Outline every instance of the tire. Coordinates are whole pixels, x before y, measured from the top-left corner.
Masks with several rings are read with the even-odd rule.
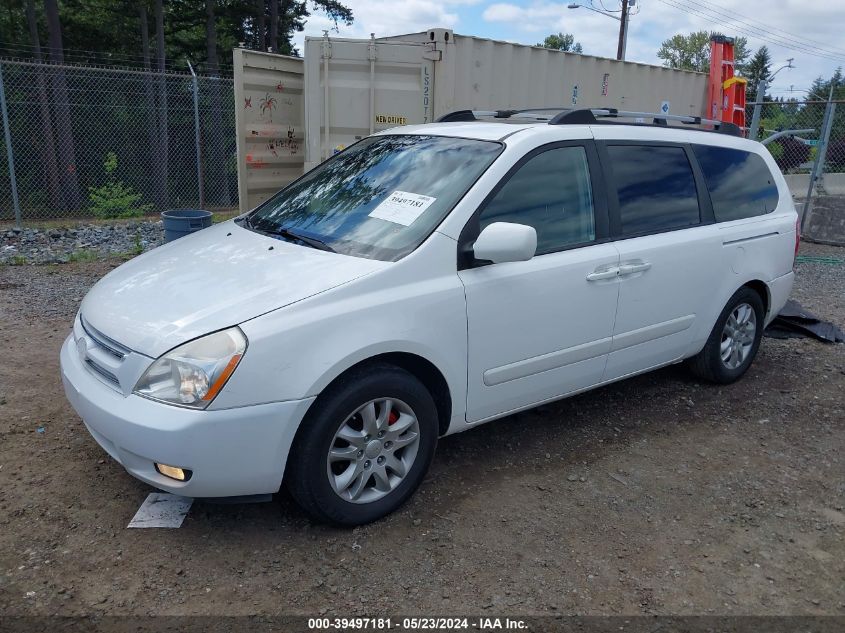
[[[728,384],[736,381],[748,370],[758,351],[764,328],[765,311],[762,299],[756,291],[746,286],[739,289],[730,299],[721,313],[703,349],[688,361],[688,365],[693,373],[701,379],[720,384]],[[748,322],[753,328],[753,335],[749,330]],[[728,326],[730,320],[732,325]]]
[[[345,526],[353,526],[372,522],[396,510],[413,494],[423,480],[435,453],[438,431],[437,409],[432,397],[423,384],[407,371],[389,364],[380,363],[365,366],[331,385],[319,396],[301,424],[289,458],[285,476],[286,485],[294,498],[304,511],[319,521]]]

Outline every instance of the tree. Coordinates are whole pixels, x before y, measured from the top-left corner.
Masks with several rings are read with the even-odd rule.
[[[37,76],[36,81],[41,127],[42,141],[41,146],[49,200],[53,208],[61,208],[61,190],[50,106],[50,100],[44,75],[41,69],[37,67]],[[38,63],[42,61],[39,32],[34,4],[34,0],[27,0],[25,9],[27,22],[29,29],[33,56]]]
[[[705,31],[699,31],[687,35],[677,34],[670,38],[663,41],[657,55],[667,67],[672,68],[707,73],[710,69],[710,42],[711,36],[719,34]],[[744,70],[747,60],[750,54],[746,38],[738,37],[734,42],[735,68],[740,75]]]
[[[538,43],[537,46],[567,52],[577,53],[579,54],[583,53],[583,49],[580,43],[575,41],[574,35],[567,33],[560,33],[548,35],[542,43]]]
[[[60,18],[66,62],[72,63],[142,67],[143,29],[140,23],[142,8],[150,21],[150,29],[154,28],[155,0],[50,0]],[[270,47],[283,54],[296,54],[292,36],[303,30],[306,20],[314,13],[322,14],[336,25],[352,25],[353,12],[339,0],[217,0],[215,10],[217,37],[217,51],[221,69],[231,64],[231,50],[240,44],[264,50]],[[163,0],[163,12],[166,17],[165,57],[171,70],[186,71],[184,59],[191,59],[201,72],[205,72],[206,48],[206,0]],[[32,48],[25,8],[27,0],[7,0],[0,11],[0,53],[10,57],[33,56]],[[36,16],[43,39],[47,34],[45,13]],[[155,48],[155,33],[149,33],[151,48]]]
[[[64,54],[61,25],[57,0],[45,0],[44,4],[48,30],[48,49],[50,61],[59,66],[51,70],[51,83],[57,135],[56,154],[62,188],[61,206],[65,209],[77,209],[81,201],[79,192],[69,96],[65,72],[62,66],[64,62]]]
[[[212,201],[224,207],[231,206],[231,201],[225,163],[226,158],[224,140],[218,132],[223,126],[223,109],[221,91],[219,80],[219,65],[217,53],[217,40],[215,10],[216,0],[206,0],[206,34],[208,71],[211,76],[210,94],[211,108],[211,132],[209,140],[207,158],[205,162],[210,181],[216,184],[215,191],[220,194]]]
[[[158,85],[158,100],[157,109],[159,114],[158,121],[158,129],[159,139],[157,156],[158,172],[156,200],[159,209],[165,209],[168,205],[169,198],[167,185],[169,150],[169,143],[167,95],[166,60],[163,0],[155,0],[156,42],[156,49],[157,69],[159,74]]]
[[[745,66],[744,75],[748,80],[748,89],[750,94],[756,95],[757,86],[761,80],[767,80],[771,72],[771,58],[767,47],[765,45],[760,47],[746,67]]]

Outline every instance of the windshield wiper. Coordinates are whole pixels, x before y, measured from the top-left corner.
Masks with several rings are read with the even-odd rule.
[[[284,227],[280,227],[266,232],[289,239],[294,239],[300,241],[313,248],[333,253],[337,252],[333,248],[323,241],[319,239],[305,235],[295,230]]]
[[[313,248],[329,252],[336,253],[336,250],[320,239],[305,235],[293,229],[282,227],[267,229],[263,228],[257,223],[253,223],[248,215],[243,218],[243,222],[246,227],[252,230],[270,235],[276,235],[288,239],[297,240]]]

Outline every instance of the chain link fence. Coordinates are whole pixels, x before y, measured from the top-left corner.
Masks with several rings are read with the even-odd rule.
[[[749,135],[765,144],[785,175],[800,174],[809,174],[818,161],[820,175],[831,173],[845,173],[845,103],[832,101],[773,101],[747,104],[746,120],[750,128]],[[755,132],[752,127],[755,120],[755,110],[759,110],[757,117],[759,121]]]
[[[51,219],[111,218],[147,215],[171,208],[197,207],[225,211],[237,209],[237,167],[232,79],[134,70],[0,60],[0,77],[14,168],[10,170],[6,139],[0,135],[0,222],[20,219],[23,223]],[[815,191],[824,193],[825,174],[838,174],[826,181],[839,183],[845,173],[845,103],[819,101],[749,103],[746,120],[757,125],[748,135],[764,142],[795,191],[812,180]]]
[[[226,211],[237,207],[237,170],[232,79],[108,68],[0,61],[0,69],[15,174],[10,173],[6,140],[0,136],[0,220],[16,220],[12,179],[16,189],[21,222],[55,219],[134,217],[172,208],[195,207]]]
[[[776,101],[749,104],[746,119],[750,125],[749,136],[761,141],[771,153],[784,174],[799,209],[801,231],[805,239],[839,245],[845,244],[845,226],[842,219],[845,212],[845,102],[816,100],[812,101]]]

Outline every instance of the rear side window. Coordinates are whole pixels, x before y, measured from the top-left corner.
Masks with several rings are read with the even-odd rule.
[[[694,145],[693,150],[703,172],[712,202],[716,221],[727,221],[763,215],[774,210],[778,203],[778,192],[771,173],[764,160],[757,154],[730,148],[700,145]]]
[[[607,147],[617,190],[621,220],[622,234],[629,235],[677,229],[700,224],[700,214],[697,190],[694,175],[685,151],[680,147],[658,146],[612,145]]]
[[[525,162],[507,181],[481,212],[479,219],[481,229],[494,222],[511,222],[531,226],[536,229],[538,239],[537,254],[549,253],[569,246],[593,241],[595,237],[593,200],[587,157],[584,147],[576,146],[551,149],[536,155]]]

